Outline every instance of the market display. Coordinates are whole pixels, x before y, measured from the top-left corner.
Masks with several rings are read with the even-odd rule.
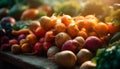
[[[48,0],[43,1],[41,0],[37,0],[32,2],[32,0],[28,1],[29,0],[14,0],[7,4],[6,0],[1,0],[0,3],[0,51],[4,51],[11,52],[15,55],[22,54],[27,55],[31,55],[35,56],[38,55],[42,57],[43,56],[46,58],[60,66],[69,68],[70,67],[79,66],[80,69],[118,69],[120,68],[119,64],[120,60],[120,29],[120,2],[116,0],[105,5],[102,4],[107,2],[107,0],[99,0],[98,2],[95,0],[86,1],[78,0],[73,1],[69,0],[60,0],[62,1],[49,0],[53,2],[51,3],[46,3],[50,1]]]

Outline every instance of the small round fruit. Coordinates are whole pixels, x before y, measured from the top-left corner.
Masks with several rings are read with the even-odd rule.
[[[46,16],[42,16],[40,20],[40,23],[43,28],[48,31],[48,30],[52,30],[51,29],[55,27],[53,26],[55,26],[57,22],[57,18],[55,17],[49,18],[51,17]]]
[[[78,26],[79,30],[81,30],[83,28],[84,24],[84,20],[80,20],[74,23]]]
[[[75,64],[77,60],[76,55],[71,51],[62,51],[57,53],[56,53],[54,57],[54,61],[59,65],[66,67],[73,67]]]
[[[36,19],[38,14],[39,14],[39,10],[37,9],[28,9],[26,10],[22,13],[22,14],[20,19],[23,20],[31,20]]]
[[[71,38],[68,34],[64,32],[62,32],[58,33],[55,37],[55,43],[58,47],[62,47],[62,46],[66,41],[71,39]]]
[[[27,34],[20,34],[17,38],[18,42],[19,42],[23,39],[25,39],[26,35]]]
[[[63,44],[61,49],[62,51],[65,50],[69,50],[75,53],[79,51],[82,47],[81,45],[80,47],[80,43],[78,41],[74,40],[69,40],[67,41]]]
[[[84,63],[86,61],[90,60],[92,57],[93,56],[91,52],[87,49],[81,49],[77,54],[77,62],[80,64]]]
[[[15,39],[11,39],[10,41],[9,39],[9,44],[11,45],[15,44],[18,44],[18,41]]]
[[[116,26],[112,23],[107,23],[108,27],[108,32],[111,34],[113,34],[119,31],[120,31],[120,26]]]
[[[58,47],[54,46],[53,46],[49,48],[47,52],[47,57],[49,58],[53,58],[55,54],[59,52],[60,50]]]
[[[99,35],[97,36],[103,37],[101,36],[106,36],[108,33],[108,25],[104,23],[101,22],[97,24],[93,27],[94,31]]]
[[[37,37],[33,34],[28,34],[26,37],[26,41],[27,39],[30,45],[34,45],[36,43],[37,39]]]
[[[30,44],[26,43],[24,43],[23,45],[22,43],[21,50],[23,53],[27,53],[31,52],[31,48]]]
[[[96,51],[97,49],[102,47],[102,42],[98,37],[94,36],[90,36],[86,39],[85,44],[84,46],[86,46],[84,47],[92,51]]]
[[[35,34],[37,37],[41,37],[45,36],[46,30],[44,29],[40,26],[35,30]]]
[[[83,47],[83,46],[85,42],[85,40],[82,36],[78,36],[73,39],[76,40],[81,44],[79,45]]]
[[[28,40],[24,39],[21,39],[19,43],[21,45],[25,43],[28,43]]]
[[[67,26],[72,23],[72,17],[68,15],[63,15],[61,18],[61,22],[65,24],[65,26]]]
[[[94,69],[96,66],[96,64],[91,62],[92,61],[87,61],[83,63],[80,67],[80,69]]]
[[[55,26],[54,30],[54,34],[57,34],[61,32],[65,32],[66,30],[66,26],[62,23],[57,23]]]
[[[67,33],[72,37],[76,37],[78,35],[79,31],[78,26],[75,24],[72,24],[68,25],[67,29]]]
[[[20,45],[16,44],[15,44],[11,46],[11,52],[14,54],[19,54],[21,50],[21,49]]]

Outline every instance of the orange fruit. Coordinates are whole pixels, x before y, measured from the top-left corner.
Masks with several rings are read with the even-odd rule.
[[[61,18],[61,22],[65,24],[67,26],[72,23],[73,20],[71,16],[67,15],[63,15]]]
[[[107,23],[108,27],[108,30],[110,34],[113,34],[119,31],[120,31],[119,28],[120,30],[120,26],[116,26],[112,24],[114,23]]]
[[[54,31],[53,29],[54,34],[57,34],[61,32],[66,32],[66,26],[62,23],[57,23],[55,26]]]
[[[94,16],[96,15],[89,15],[85,16],[85,19],[90,20],[97,22],[99,20]]]
[[[24,11],[21,16],[21,20],[22,20],[35,19],[36,19],[38,14],[39,14],[39,10],[37,9],[28,9]]]
[[[43,10],[47,13],[48,16],[51,16],[53,12],[52,8],[50,6],[46,5],[43,5],[39,8]]]
[[[57,23],[57,18],[54,16],[51,17],[51,18],[47,16],[42,16],[40,20],[40,23],[43,28],[48,31],[49,30],[53,29],[53,28]]]
[[[84,27],[88,32],[93,31],[93,27],[97,24],[97,22],[93,20],[85,20],[84,23]]]
[[[37,37],[33,34],[28,34],[26,37],[26,41],[27,39],[30,45],[34,45],[36,43],[37,39]]]
[[[78,36],[80,36],[84,38],[85,40],[88,36],[88,35],[86,31],[80,30],[77,35]]]
[[[100,36],[104,36],[108,34],[108,25],[104,23],[101,22],[99,23],[98,24],[94,26],[94,30],[98,35],[98,36],[102,37]]]
[[[93,31],[91,32],[89,32],[88,35],[91,36],[97,36],[97,33]]]
[[[79,31],[78,26],[74,24],[70,24],[67,28],[66,30],[68,34],[72,37],[78,36],[77,35]]]
[[[75,22],[80,20],[84,20],[84,16],[77,16],[73,18]]]
[[[25,43],[21,45],[21,51],[24,53],[29,53],[31,51],[31,47],[29,43]]]
[[[78,27],[80,31],[82,27],[83,29],[84,24],[84,20],[80,20],[74,23],[78,26]]]
[[[31,21],[31,25],[30,23],[29,28],[34,34],[35,31],[40,25],[39,21],[35,20],[36,21]]]
[[[41,37],[45,36],[45,34],[47,31],[40,26],[34,31],[36,32],[34,32],[37,37]]]

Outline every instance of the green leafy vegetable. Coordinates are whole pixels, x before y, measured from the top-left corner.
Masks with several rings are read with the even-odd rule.
[[[106,48],[101,49],[103,50],[98,50],[98,52],[96,53],[98,53],[94,59],[95,62],[97,63],[97,65],[95,69],[112,69],[110,68],[115,69],[119,69],[120,67],[119,63],[120,61],[120,40],[118,41],[117,41],[111,44]],[[95,60],[96,60],[96,61],[95,61]]]
[[[12,30],[18,30],[23,29],[27,29],[32,23],[32,22],[28,20],[26,21],[18,21],[14,24],[12,28],[14,29]]]

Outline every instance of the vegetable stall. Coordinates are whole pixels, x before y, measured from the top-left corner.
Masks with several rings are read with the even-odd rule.
[[[120,1],[118,0],[64,0],[8,0],[1,0],[0,3],[0,59],[4,61],[6,61],[23,69],[27,69],[25,68],[32,69],[68,69],[118,69],[120,68],[119,64],[120,58],[120,8]]]

